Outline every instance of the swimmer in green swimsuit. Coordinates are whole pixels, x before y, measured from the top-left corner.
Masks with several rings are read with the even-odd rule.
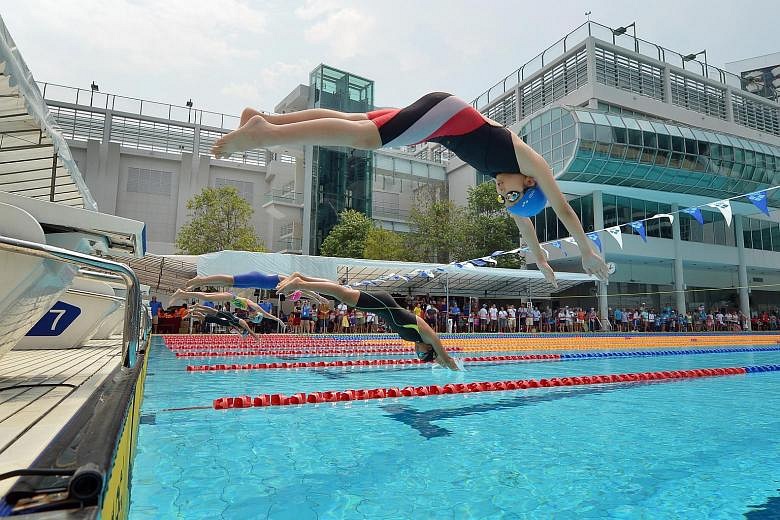
[[[428,362],[436,362],[442,366],[454,370],[459,369],[452,357],[446,352],[440,339],[425,321],[399,306],[389,293],[383,291],[367,292],[339,285],[329,280],[309,277],[303,275],[299,273],[293,273],[279,284],[277,290],[281,291],[302,290],[309,290],[334,297],[348,305],[363,310],[368,310],[383,318],[387,324],[391,328],[405,340],[414,342],[416,354],[419,359]]]
[[[194,298],[204,301],[209,301],[223,303],[229,302],[233,308],[246,311],[250,314],[249,319],[254,323],[260,323],[254,320],[258,317],[267,318],[276,321],[281,325],[282,329],[286,328],[286,324],[280,319],[261,308],[258,304],[247,298],[237,296],[231,292],[208,293],[177,290],[171,297],[171,301]]]

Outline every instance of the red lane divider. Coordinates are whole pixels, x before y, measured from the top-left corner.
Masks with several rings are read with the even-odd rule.
[[[406,349],[398,351],[361,351],[357,350],[353,351],[313,351],[309,353],[302,353],[299,351],[257,349],[253,350],[244,350],[238,351],[234,350],[191,352],[175,352],[176,357],[230,357],[253,356],[282,356],[313,357],[338,355],[347,356],[377,355],[388,354],[411,353],[411,349]]]
[[[407,359],[384,359],[333,361],[299,362],[281,362],[245,364],[187,365],[186,371],[209,371],[242,370],[285,369],[310,368],[337,367],[403,365],[418,365],[423,363],[418,359],[412,357]],[[465,362],[525,361],[560,360],[562,356],[555,354],[545,355],[516,355],[498,356],[470,357],[458,358]]]
[[[304,393],[300,392],[290,395],[278,394],[265,394],[253,397],[248,395],[233,397],[223,397],[213,400],[214,409],[242,408],[310,404],[332,402],[406,397],[498,391],[598,384],[613,384],[618,383],[704,377],[743,374],[748,373],[744,367],[730,367],[728,368],[711,368],[677,371],[679,370],[636,373],[629,373],[541,379],[515,380],[488,382],[454,383],[438,385],[398,388],[398,387]]]

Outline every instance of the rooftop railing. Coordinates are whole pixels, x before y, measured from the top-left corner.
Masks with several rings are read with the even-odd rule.
[[[681,68],[731,87],[741,89],[742,81],[739,76],[695,59],[688,59],[689,55],[685,55],[625,32],[616,34],[616,29],[591,21],[587,21],[582,24],[548,47],[474,99],[471,104],[477,109],[481,109],[533,74],[544,68],[548,64],[582,42],[588,36],[611,42],[615,45],[671,65]]]

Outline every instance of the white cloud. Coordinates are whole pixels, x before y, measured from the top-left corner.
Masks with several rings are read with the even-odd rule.
[[[304,20],[313,20],[333,11],[338,10],[341,4],[335,0],[307,0],[305,5],[294,10],[294,14],[298,17]]]
[[[350,58],[359,54],[369,46],[376,22],[372,16],[364,14],[353,8],[344,8],[329,12],[325,18],[304,31],[306,42],[327,45],[333,56],[338,59]]]
[[[250,35],[255,38],[266,30],[269,21],[264,14],[241,0],[223,0],[219,4],[205,0],[171,0],[164,2],[149,0],[126,0],[107,2],[96,0],[71,1],[45,0],[29,8],[26,17],[41,34],[46,34],[54,41],[73,41],[76,33],[83,30],[90,38],[82,43],[89,47],[90,59],[110,67],[135,67],[147,73],[159,73],[203,69],[217,62],[245,59],[256,53],[256,43],[250,44],[237,35]]]

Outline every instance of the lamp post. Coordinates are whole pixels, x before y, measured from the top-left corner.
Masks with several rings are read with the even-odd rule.
[[[682,56],[683,64],[683,68],[685,68],[685,63],[693,60],[700,55],[704,54],[704,64],[699,63],[703,68],[703,76],[708,78],[708,69],[706,49],[696,53],[692,53],[684,56]]]
[[[615,44],[615,37],[622,35],[626,33],[628,28],[632,28],[632,34],[634,41],[634,51],[638,53],[639,52],[638,45],[638,41],[636,35],[636,22],[632,22],[632,23],[626,26],[621,26],[616,29],[612,30],[613,36],[613,44]]]

